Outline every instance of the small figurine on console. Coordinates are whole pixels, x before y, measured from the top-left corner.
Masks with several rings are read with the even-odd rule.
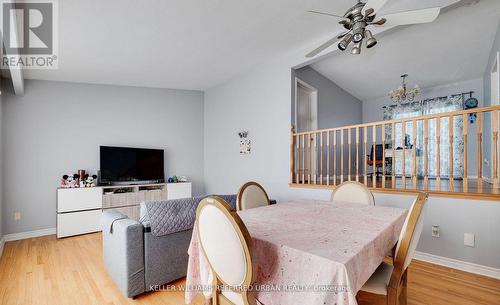
[[[76,174],[71,175],[71,174],[69,175],[63,175],[62,177],[60,186],[63,188],[74,188],[78,187],[78,175]]]
[[[85,179],[80,181],[80,187],[95,187],[96,185],[97,175],[91,175],[85,174]]]

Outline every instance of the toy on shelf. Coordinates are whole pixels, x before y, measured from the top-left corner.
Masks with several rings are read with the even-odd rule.
[[[175,183],[188,182],[188,180],[187,176],[177,176],[173,175],[175,176],[170,176],[167,181],[169,183]]]
[[[76,174],[69,174],[67,175],[63,175],[61,180],[60,187],[65,188],[74,188],[78,187],[78,175]]]
[[[80,181],[80,187],[96,187],[97,175],[93,175],[85,174],[84,178],[85,179]]]

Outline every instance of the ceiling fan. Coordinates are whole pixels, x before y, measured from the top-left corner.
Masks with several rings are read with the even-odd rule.
[[[346,32],[334,37],[305,56],[310,58],[316,56],[324,50],[334,44],[339,40],[338,48],[344,52],[352,41],[355,45],[351,50],[351,54],[360,54],[362,42],[365,41],[367,49],[375,46],[377,42],[369,28],[372,26],[380,26],[384,25],[389,27],[401,25],[405,25],[431,22],[435,20],[439,14],[440,8],[438,7],[407,11],[384,15],[379,17],[377,13],[385,4],[389,0],[368,0],[366,3],[359,1],[342,16],[337,15],[324,12],[312,11],[307,12],[340,18],[339,24],[343,26]]]

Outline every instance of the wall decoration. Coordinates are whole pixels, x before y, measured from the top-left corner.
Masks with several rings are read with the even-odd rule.
[[[240,154],[245,155],[247,155],[251,153],[251,140],[246,138],[248,137],[248,131],[241,131],[237,133],[240,138]]]
[[[238,131],[238,136],[241,138],[247,138],[248,134],[248,131],[240,131],[239,133]]]
[[[240,154],[246,155],[251,153],[251,140],[247,139],[241,139],[240,142]]]
[[[469,98],[466,99],[464,103],[464,109],[466,110],[479,107],[478,106],[478,100],[471,95],[475,92],[473,91],[472,91],[467,94],[469,94]],[[470,113],[469,112],[468,117],[470,124],[474,124],[476,122],[477,118],[477,113]],[[463,95],[468,93],[462,93],[462,95]]]

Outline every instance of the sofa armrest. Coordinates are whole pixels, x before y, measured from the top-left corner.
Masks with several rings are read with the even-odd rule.
[[[122,292],[128,297],[133,297],[145,291],[144,264],[144,238],[143,234],[144,228],[139,222],[129,219],[124,215],[116,211],[105,211],[103,214],[103,230],[102,234],[103,246],[103,258],[105,266],[109,274]]]

